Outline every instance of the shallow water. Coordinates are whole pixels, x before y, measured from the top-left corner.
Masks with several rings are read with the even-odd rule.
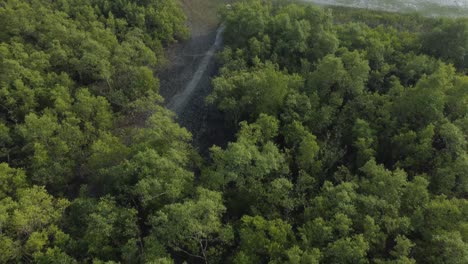
[[[334,5],[354,7],[365,8],[380,10],[399,12],[418,12],[424,15],[431,16],[468,16],[468,0],[305,0],[307,1],[325,5]]]

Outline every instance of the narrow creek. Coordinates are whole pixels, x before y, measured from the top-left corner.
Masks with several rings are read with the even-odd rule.
[[[208,157],[210,146],[217,145],[223,147],[230,141],[234,140],[234,130],[226,126],[223,115],[215,106],[205,104],[205,98],[211,93],[211,79],[217,74],[219,66],[216,61],[215,54],[222,48],[223,44],[222,36],[225,27],[222,25],[203,35],[195,35],[189,40],[180,44],[169,58],[174,64],[159,76],[161,80],[161,93],[166,101],[166,107],[176,113],[177,117],[177,122],[192,133],[193,140],[193,144],[198,151],[202,156]]]
[[[203,58],[197,67],[197,69],[188,83],[183,90],[174,96],[172,98],[167,104],[166,107],[171,110],[178,114],[181,114],[186,106],[191,97],[197,90],[201,86],[200,82],[203,76],[210,73],[207,70],[209,65],[214,59],[214,54],[218,51],[222,44],[222,34],[224,30],[224,26],[222,24],[217,30],[215,40],[211,47],[205,54]]]

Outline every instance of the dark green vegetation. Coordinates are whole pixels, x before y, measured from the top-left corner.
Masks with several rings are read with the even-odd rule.
[[[191,146],[191,135],[173,121],[173,115],[162,107],[153,70],[164,65],[163,47],[188,36],[179,2],[170,0],[7,0],[0,3],[0,174],[0,263],[252,263],[389,263],[468,263],[468,76],[468,20],[416,18],[417,23],[408,15],[340,9],[332,11],[301,5],[272,5],[259,0],[240,1],[224,13],[226,49],[218,56],[223,66],[218,77],[213,80],[213,92],[208,101],[218,106],[237,130],[237,140],[224,149],[212,147],[210,161],[203,161]]]
[[[163,46],[188,36],[184,15],[178,1],[172,0],[123,1],[105,0],[7,0],[0,3],[0,125],[1,154],[0,177],[0,263],[63,263],[113,261],[133,263],[162,258],[167,255],[164,245],[145,241],[158,237],[161,231],[150,227],[165,205],[179,202],[193,192],[193,173],[189,170],[196,156],[190,145],[190,134],[172,121],[173,115],[162,107],[158,81],[153,75],[154,68],[164,64]]]
[[[224,194],[228,220],[235,228],[234,253],[228,255],[237,263],[468,263],[468,161],[467,148],[468,126],[468,19],[430,19],[418,16],[335,8],[333,12],[312,6],[266,4],[262,1],[240,1],[226,14],[225,50],[219,55],[223,65],[220,76],[213,80],[214,89],[208,101],[217,105],[234,124],[240,122],[237,140],[224,149],[213,148],[211,164],[202,175],[202,184]]]

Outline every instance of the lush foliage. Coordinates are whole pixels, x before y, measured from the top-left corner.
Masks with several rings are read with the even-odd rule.
[[[281,1],[242,0],[223,11],[225,49],[218,55],[221,67],[207,102],[216,105],[225,115],[226,123],[237,130],[237,137],[224,148],[212,146],[209,159],[203,161],[192,146],[190,133],[175,123],[173,114],[163,107],[154,70],[165,64],[164,47],[188,36],[184,15],[178,0],[5,0],[0,5],[0,263],[380,263],[468,263],[468,47],[468,23],[466,19],[436,19],[341,8],[332,10]]]
[[[468,188],[467,119],[468,115],[467,40],[468,21],[464,19],[434,19],[339,8],[335,17],[331,11],[312,6],[250,0],[239,2],[225,12],[226,26],[226,47],[219,57],[223,66],[218,77],[213,80],[213,91],[208,100],[225,113],[226,118],[235,124],[240,121],[237,139],[224,150],[214,146],[211,151],[212,162],[202,174],[203,185],[223,192],[226,200],[227,216],[240,226],[236,232],[239,236],[232,262],[237,263],[461,263],[468,261],[468,237],[466,230],[468,215]]]
[[[189,36],[180,2],[169,0],[139,1],[75,0],[54,1],[42,0],[5,0],[0,5],[0,129],[1,137],[0,196],[0,263],[64,263],[117,261],[132,263],[161,259],[167,256],[166,249],[149,242],[156,230],[150,220],[171,209],[164,206],[189,198],[194,189],[192,167],[198,160],[190,144],[190,134],[173,121],[173,114],[161,106],[162,98],[158,95],[159,81],[154,76],[154,68],[166,64],[162,47]],[[222,204],[215,210],[216,215],[222,213]]]

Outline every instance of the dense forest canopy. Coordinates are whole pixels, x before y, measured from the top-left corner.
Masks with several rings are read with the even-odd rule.
[[[0,263],[311,263],[373,263],[380,264],[443,263],[468,264],[468,19],[435,18],[343,8],[330,9],[286,1],[241,0],[222,10],[224,27],[224,48],[218,55],[220,69],[207,103],[215,105],[224,114],[227,128],[237,130],[236,140],[224,147],[212,146],[208,159],[203,159],[192,145],[190,133],[174,121],[174,114],[163,107],[155,71],[168,63],[164,54],[165,47],[190,36],[179,0],[3,0],[0,8]]]

